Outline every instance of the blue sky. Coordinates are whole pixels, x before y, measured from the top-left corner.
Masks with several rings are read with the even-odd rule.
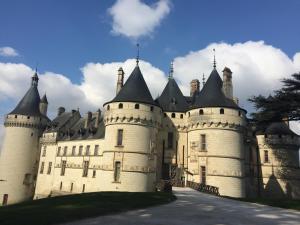
[[[0,0],[0,46],[11,46],[20,53],[20,57],[8,58],[0,58],[1,62],[13,62],[24,63],[34,68],[37,62],[41,71],[52,71],[68,75],[73,82],[78,83],[81,77],[79,68],[88,62],[104,62],[122,61],[135,56],[135,41],[119,35],[112,35],[111,30],[112,19],[107,11],[116,1],[109,1],[91,0],[87,1],[79,0],[51,0],[47,1],[31,0],[22,1],[18,0]],[[210,43],[223,41],[229,43],[264,40],[266,43],[281,49],[291,58],[300,47],[299,37],[300,33],[299,25],[300,17],[299,11],[300,7],[300,1],[294,0],[282,0],[246,1],[234,0],[224,1],[220,0],[192,1],[172,0],[170,12],[150,36],[139,38],[141,49],[141,57],[166,72],[172,58],[186,54],[190,51],[203,48]],[[148,4],[152,4],[157,1],[142,1]]]

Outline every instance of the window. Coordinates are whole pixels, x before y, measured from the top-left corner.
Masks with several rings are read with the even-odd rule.
[[[205,166],[201,166],[201,184],[204,184],[205,186],[206,182],[206,167]]]
[[[17,115],[15,115],[15,118],[17,118]]]
[[[3,205],[7,205],[8,199],[8,194],[4,194],[3,197],[2,205],[5,206]]]
[[[82,192],[84,193],[85,191],[85,184],[83,184]]]
[[[63,156],[65,156],[67,155],[67,146],[64,147]]]
[[[88,145],[87,144],[86,149],[85,155],[89,155],[90,153],[90,145]]]
[[[224,109],[222,107],[220,110],[220,114],[224,114]]]
[[[266,149],[264,152],[264,162],[266,163],[270,162],[269,161],[268,151]]]
[[[43,174],[44,170],[44,162],[41,162],[40,173],[41,174]]]
[[[61,172],[61,176],[64,176],[65,174],[66,165],[66,161],[64,160],[62,161]]]
[[[30,116],[27,116],[27,119],[30,119]]]
[[[190,112],[188,112],[188,117],[190,117]]]
[[[61,147],[58,147],[57,155],[58,157],[61,153]]]
[[[119,109],[123,109],[123,104],[121,102],[118,107]]]
[[[150,108],[151,113],[152,112],[154,111],[154,107],[152,105]]]
[[[87,177],[88,175],[89,161],[84,161],[83,172],[83,177]]]
[[[31,174],[27,173],[26,173],[24,177],[23,184],[25,185],[29,185],[31,182]]]
[[[110,109],[110,105],[108,105],[107,108],[108,112]]]
[[[168,148],[173,148],[173,132],[168,132]]]
[[[203,109],[200,109],[199,112],[200,115],[203,115],[204,113]]]
[[[180,118],[183,119],[183,114],[180,114]]]
[[[238,115],[241,116],[241,111],[238,111]]]
[[[79,150],[78,155],[81,156],[82,154],[83,146],[79,146]]]
[[[123,129],[118,129],[117,140],[117,146],[122,146],[123,138]]]
[[[135,104],[135,109],[139,109],[139,104]]]
[[[172,118],[175,118],[176,116],[175,112],[174,114],[173,112],[171,115]]]
[[[167,117],[167,115],[168,114],[164,113],[164,117]]]
[[[96,170],[93,170],[93,178],[97,177],[96,176]]]
[[[205,134],[201,134],[201,151],[205,151],[206,149],[206,135]]]
[[[46,146],[44,146],[43,149],[42,157],[45,157],[46,155]]]
[[[60,183],[60,190],[62,190],[62,185],[63,185],[61,181]]]
[[[74,156],[75,155],[76,147],[77,146],[73,146],[72,149],[72,156]]]
[[[96,157],[98,155],[99,149],[99,145],[95,145],[94,154]]]
[[[114,182],[120,182],[120,177],[121,163],[118,161],[115,162],[114,175]]]
[[[52,162],[50,162],[49,161],[48,166],[47,174],[51,174],[52,166]]]
[[[70,193],[71,192],[73,191],[73,183],[71,183]]]

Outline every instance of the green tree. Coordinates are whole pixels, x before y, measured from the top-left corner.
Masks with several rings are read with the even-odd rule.
[[[260,95],[251,97],[248,100],[253,103],[257,111],[251,114],[253,120],[262,125],[267,124],[273,121],[280,121],[285,118],[291,120],[300,120],[300,73],[291,74],[291,78],[286,78],[281,81],[283,85],[281,89],[275,91],[274,94],[267,97]]]

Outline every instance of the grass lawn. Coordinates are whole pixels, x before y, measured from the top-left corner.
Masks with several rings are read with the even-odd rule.
[[[96,193],[87,193],[75,195],[70,195],[37,200],[14,205],[2,207],[0,207],[0,225],[13,225],[47,225],[59,223],[68,222],[85,218],[93,217],[135,209],[168,203],[176,199],[176,198],[172,193],[156,192],[141,193],[133,192],[100,192]]]
[[[290,209],[299,210],[300,212],[300,200],[284,199],[277,199],[259,198],[230,198],[233,199],[248,202],[256,203],[270,206],[283,208]]]

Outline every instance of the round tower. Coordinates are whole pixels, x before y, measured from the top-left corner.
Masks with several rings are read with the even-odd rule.
[[[40,98],[37,87],[38,85],[38,77],[36,72],[32,78],[31,86],[25,95],[13,111],[6,116],[4,124],[5,128],[5,135],[0,158],[0,204],[4,205],[21,202],[32,198],[37,174],[39,154],[39,138],[48,120],[48,118],[40,112]]]
[[[215,67],[200,93],[195,99],[191,110],[187,111],[188,121],[188,146],[190,158],[188,168],[190,174],[188,180],[213,186],[218,187],[221,195],[236,197],[245,197],[244,164],[244,134],[246,126],[246,111],[242,109],[231,99],[225,96],[222,90],[222,81]]]
[[[157,138],[158,134],[158,129],[161,123],[161,110],[154,101],[145,82],[141,72],[139,66],[137,65],[124,85],[112,101],[104,104],[104,115],[106,143],[106,148],[103,153],[103,181],[102,190],[128,191],[137,192],[154,191],[156,183]]]
[[[300,199],[300,178],[299,155],[300,139],[298,135],[293,132],[285,122],[281,121],[277,122],[273,122],[267,126],[264,132],[257,135],[257,139],[259,151],[259,161],[258,163],[261,167],[261,173],[259,177],[264,187],[261,187],[264,197],[281,198],[289,198]]]

